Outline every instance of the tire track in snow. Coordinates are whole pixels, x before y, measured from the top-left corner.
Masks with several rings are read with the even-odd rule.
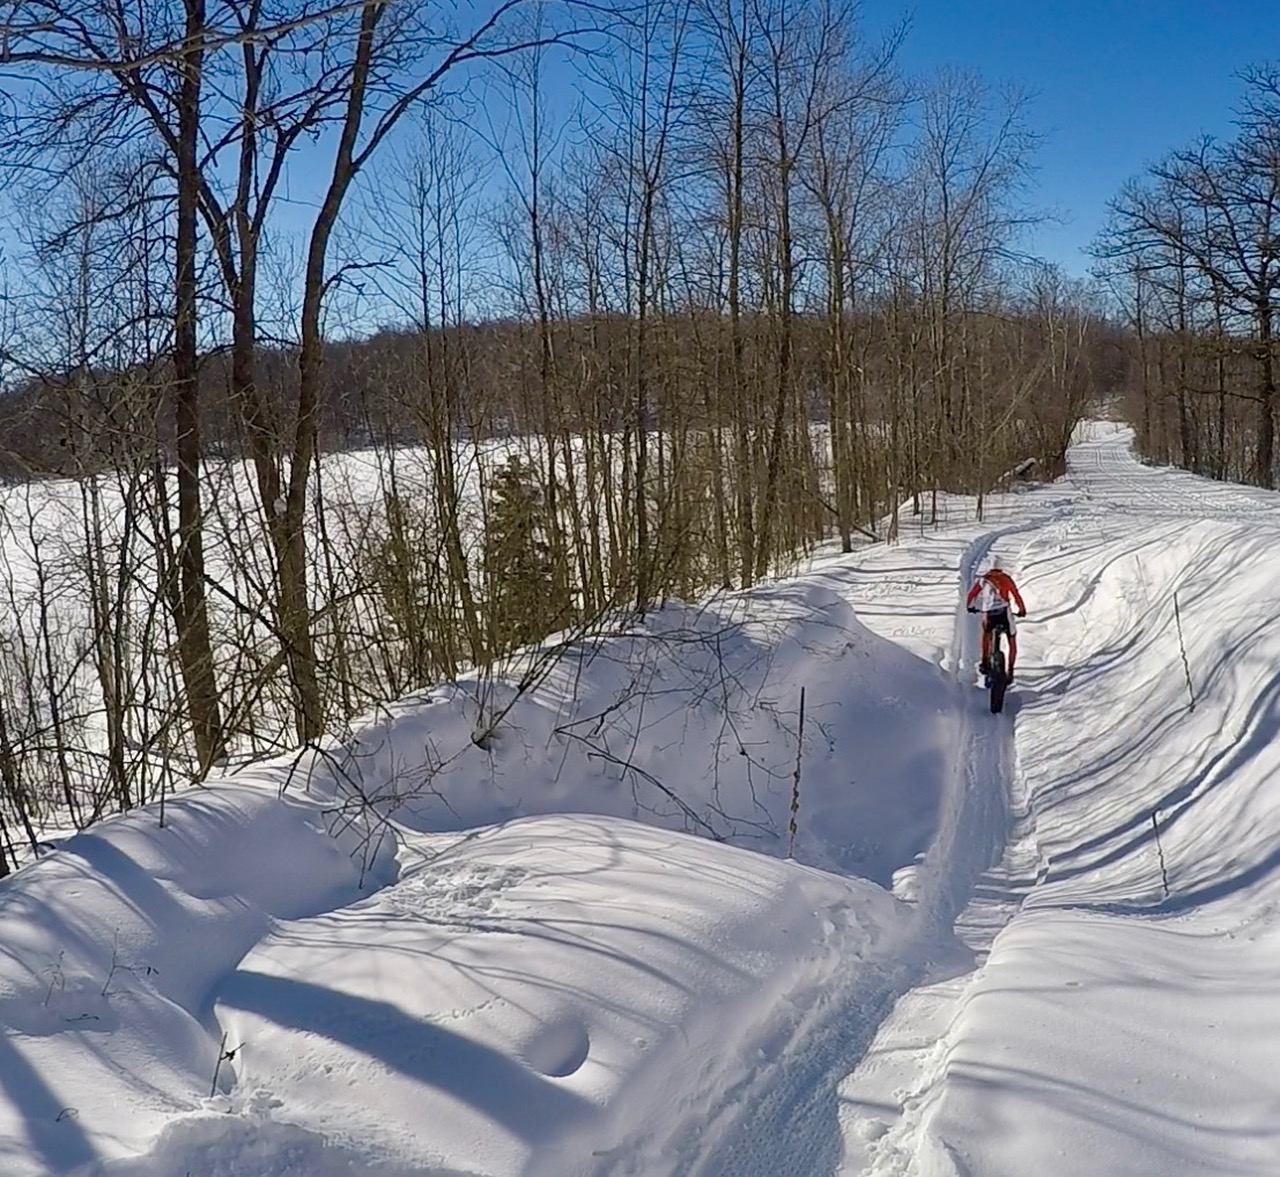
[[[951,1049],[950,1026],[961,997],[978,976],[996,934],[1010,921],[1043,868],[1034,835],[1034,818],[1018,774],[1012,722],[1021,702],[1019,693],[1008,695],[1010,721],[988,713],[986,693],[968,688],[969,674],[978,661],[980,634],[966,619],[962,594],[993,547],[1008,536],[1040,530],[1048,521],[1040,519],[990,533],[970,546],[962,562],[961,591],[953,637],[952,662],[958,686],[980,701],[965,709],[967,739],[962,743],[964,798],[955,827],[934,846],[940,861],[948,864],[953,887],[931,899],[922,894],[924,912],[936,917],[935,936],[953,931],[969,955],[950,968],[902,993],[860,1062],[840,1086],[843,1155],[836,1172],[849,1177],[860,1174],[894,1177],[916,1172],[952,1175],[960,1171],[942,1144],[931,1139],[925,1129]]]
[[[1039,519],[989,531],[968,546],[960,563],[960,583],[949,660],[955,693],[956,749],[946,807],[932,845],[918,871],[916,910],[901,950],[875,973],[862,972],[858,986],[823,994],[811,1008],[795,1010],[789,1028],[741,1083],[727,1092],[703,1126],[704,1149],[684,1140],[674,1154],[695,1158],[676,1171],[698,1177],[775,1177],[778,1173],[829,1174],[841,1173],[848,1151],[842,1139],[846,1078],[875,1048],[877,1035],[897,1004],[940,974],[952,978],[973,976],[973,963],[953,934],[981,879],[1003,896],[998,923],[1003,926],[1021,898],[1010,882],[1025,866],[1025,847],[1011,860],[1006,851],[1011,827],[1010,786],[1013,775],[1012,716],[1017,714],[1016,694],[1009,719],[989,714],[986,693],[975,691],[968,680],[978,641],[963,604],[964,591],[993,544],[1008,536],[1035,530],[1048,520]],[[931,1043],[938,1065],[929,1066],[924,1088],[940,1070],[944,1039]],[[990,920],[996,908],[984,901],[975,928]],[[993,875],[993,864],[1010,860],[1009,871]],[[1015,837],[1024,833],[1025,813],[1017,814],[1023,821],[1014,827]],[[868,974],[878,982],[868,987]]]
[[[956,917],[954,931],[972,955],[966,967],[927,982],[904,994],[882,1026],[865,1058],[841,1088],[844,1155],[837,1171],[838,1177],[905,1177],[922,1173],[934,1177],[958,1177],[965,1172],[945,1144],[930,1135],[929,1126],[954,1043],[953,1020],[967,991],[980,978],[996,935],[1011,922],[1034,887],[1042,880],[1048,867],[1037,840],[1034,810],[1019,770],[1011,733],[1006,733],[1003,763],[1008,790],[1008,836],[999,862],[979,875],[966,906]]]
[[[983,973],[984,959],[976,971],[922,986],[905,995],[886,1022],[858,1072],[844,1085],[846,1150],[840,1177],[963,1177],[969,1170],[930,1126],[940,1107],[949,1058],[959,1038],[952,1021],[967,991]],[[1213,485],[1179,470],[1152,470],[1133,459],[1128,433],[1088,441],[1074,449],[1066,481],[1080,494],[1080,507],[1062,516],[1063,524],[1073,519],[1103,533],[1133,534],[1136,547],[1150,541],[1152,521],[1213,520],[1241,524],[1258,515],[1274,518],[1274,495],[1261,500],[1245,488]],[[1037,840],[1035,810],[1010,740],[1008,770],[1012,820],[1007,846],[999,864],[979,879],[971,902],[956,920],[955,931],[982,961],[1000,931],[1012,921],[1028,896],[1048,875],[1049,863]]]

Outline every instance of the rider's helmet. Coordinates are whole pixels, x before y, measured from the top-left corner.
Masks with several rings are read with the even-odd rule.
[[[992,554],[989,561],[988,571],[994,572],[1002,570],[1002,562],[999,556]]]

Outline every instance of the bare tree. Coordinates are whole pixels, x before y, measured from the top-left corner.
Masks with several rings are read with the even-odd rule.
[[[1157,341],[1145,329],[1141,340],[1143,380],[1149,375],[1146,356],[1154,350],[1160,396],[1169,387],[1176,410],[1178,460],[1194,469],[1225,473],[1228,398],[1251,403],[1253,416],[1248,438],[1250,480],[1262,486],[1275,485],[1276,318],[1280,283],[1280,85],[1274,68],[1256,67],[1242,74],[1247,89],[1239,109],[1239,134],[1227,143],[1208,138],[1166,156],[1140,180],[1129,183],[1113,202],[1111,222],[1094,249],[1103,265],[1129,259],[1118,271],[1129,276],[1131,298],[1139,286],[1164,310],[1163,332]],[[1216,452],[1211,468],[1202,458],[1201,434]],[[1212,419],[1199,412],[1207,396],[1217,408]],[[1252,378],[1238,379],[1241,367],[1252,369]],[[1146,408],[1149,438],[1155,433]]]

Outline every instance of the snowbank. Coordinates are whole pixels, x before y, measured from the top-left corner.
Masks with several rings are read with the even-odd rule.
[[[615,1158],[657,1172],[705,1148],[716,1109],[834,1002],[893,967],[911,911],[872,882],[824,873],[802,862],[863,874],[884,884],[929,847],[947,786],[951,688],[937,668],[868,631],[835,592],[802,582],[657,611],[629,632],[577,645],[535,689],[470,679],[391,706],[343,743],[301,761],[262,766],[170,800],[163,829],[154,809],[105,822],[0,886],[0,1052],[0,1171],[11,1177],[55,1173],[128,1175],[447,1172],[568,1174],[616,1169]],[[799,765],[799,807],[794,838],[789,827]]]

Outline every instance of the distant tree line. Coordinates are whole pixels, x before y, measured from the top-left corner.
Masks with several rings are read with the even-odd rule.
[[[1109,224],[1095,246],[1099,272],[1111,287],[1130,338],[1126,409],[1146,455],[1210,476],[1270,487],[1276,486],[1276,381],[1280,363],[1277,312],[1280,307],[1280,68],[1260,65],[1243,72],[1244,95],[1236,114],[1237,135],[1226,141],[1208,137],[1169,153],[1125,187],[1112,203]]]
[[[754,584],[828,536],[894,538],[902,510],[930,519],[943,492],[985,494],[1027,458],[1053,473],[1086,406],[1117,383],[1117,340],[1090,291],[1017,249],[1029,217],[1022,194],[1034,144],[1023,103],[959,72],[912,83],[896,67],[899,33],[869,41],[852,6],[821,0],[647,0],[636,6],[508,4],[457,29],[434,4],[296,0],[158,0],[137,10],[92,0],[26,0],[0,22],[7,67],[32,79],[1,113],[0,167],[23,203],[26,254],[8,269],[0,333],[4,512],[11,545],[9,618],[0,628],[0,781],[15,813],[55,797],[79,821],[144,800],[233,756],[310,744],[378,701],[501,659],[522,644],[670,597]],[[582,111],[559,113],[547,90],[564,45],[590,46]],[[301,231],[287,192],[321,170]]]

